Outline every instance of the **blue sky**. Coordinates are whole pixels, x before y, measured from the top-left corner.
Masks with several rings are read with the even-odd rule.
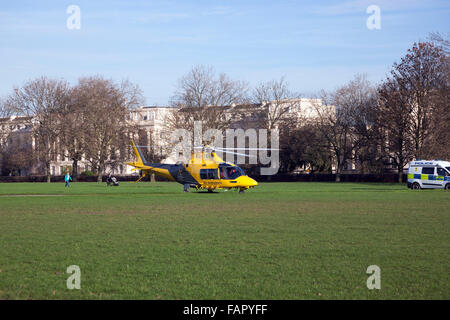
[[[366,73],[371,81],[377,82],[384,78],[393,64],[401,58],[414,41],[425,40],[431,31],[450,32],[450,0],[412,0],[284,1],[248,0],[150,1],[79,1],[15,1],[0,2],[0,97],[9,94],[13,87],[22,85],[25,81],[42,75],[66,79],[74,85],[79,77],[98,74],[119,81],[125,77],[142,87],[148,105],[166,105],[175,89],[177,79],[190,70],[193,65],[202,64],[213,66],[217,72],[225,72],[233,78],[248,81],[253,87],[261,82],[285,76],[292,89],[306,96],[312,95],[321,89],[331,90],[351,79],[357,73]],[[381,30],[369,30],[366,26],[367,15],[366,10],[369,5],[378,5],[381,10]],[[78,5],[81,11],[81,30],[67,30],[66,22],[70,15],[66,12],[68,5]]]

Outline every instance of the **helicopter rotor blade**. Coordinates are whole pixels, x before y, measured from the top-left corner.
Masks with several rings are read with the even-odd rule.
[[[218,150],[217,151],[219,152],[231,154],[237,155],[241,156],[254,158],[256,156],[240,153],[239,153],[228,151],[222,150],[224,151]]]
[[[221,150],[258,150],[280,150],[282,149],[274,148],[234,148],[236,147],[231,148],[215,147],[207,146],[209,147],[201,146],[194,146],[195,149],[204,149]]]
[[[275,148],[215,148],[218,150],[279,150],[281,149]]]
[[[257,148],[223,148],[219,147],[203,146],[194,146],[194,149],[199,149],[215,151],[223,153],[233,154],[241,156],[254,158],[255,156],[242,153],[235,152],[232,150],[277,150],[277,149]]]

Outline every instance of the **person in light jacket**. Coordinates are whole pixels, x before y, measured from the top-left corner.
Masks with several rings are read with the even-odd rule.
[[[71,177],[68,171],[65,176],[65,187],[70,187],[69,181],[73,179]]]

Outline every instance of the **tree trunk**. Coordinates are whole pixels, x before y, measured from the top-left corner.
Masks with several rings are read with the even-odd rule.
[[[398,182],[401,183],[403,182],[403,168],[399,168],[398,171]]]
[[[336,168],[336,173],[335,182],[340,182],[340,177],[342,169],[341,166],[342,168],[342,162],[344,162],[340,160],[341,158],[338,154],[336,157],[337,161]]]
[[[75,182],[77,178],[78,174],[78,166],[77,168],[78,161],[77,159],[73,159],[72,170],[72,181],[74,181]]]
[[[50,163],[51,162],[47,162],[46,165],[46,169],[47,183],[50,183],[51,181]]]
[[[336,172],[335,182],[340,182],[340,173],[338,172]]]
[[[97,181],[98,182],[102,182],[102,178],[104,169],[104,164],[100,164],[98,167],[97,174],[98,172]]]
[[[340,182],[341,180],[341,173],[342,171],[341,164],[338,164],[336,168],[336,173],[335,182]]]

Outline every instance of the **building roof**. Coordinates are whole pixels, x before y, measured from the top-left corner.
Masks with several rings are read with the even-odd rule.
[[[137,109],[149,109],[164,108],[177,108],[173,106],[141,106]]]

